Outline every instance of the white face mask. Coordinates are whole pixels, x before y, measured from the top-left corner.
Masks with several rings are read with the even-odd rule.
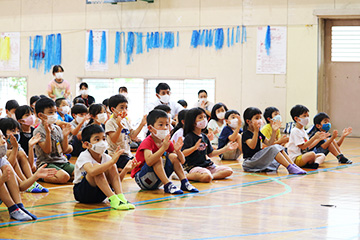
[[[220,120],[225,118],[225,112],[219,112],[221,113],[217,113],[216,115],[219,120],[220,118]]]
[[[238,119],[232,119],[231,121],[230,119],[230,124],[228,125],[232,128],[236,128],[238,125]]]
[[[171,96],[166,94],[164,95],[158,95],[160,96],[160,100],[161,102],[166,104],[169,103],[170,97]]]
[[[87,96],[89,92],[88,90],[81,90],[79,91],[80,95]]]
[[[46,115],[47,117],[47,121],[49,125],[50,123],[50,125],[55,123],[58,119],[58,115],[56,113],[51,115]]]
[[[78,124],[80,124],[82,122],[85,117],[83,117],[76,115],[75,119]],[[86,124],[86,121],[83,123]]]
[[[97,121],[101,123],[104,123],[107,119],[107,114],[105,113],[99,113],[101,114],[97,114]]]
[[[56,74],[55,72],[55,77],[58,79],[62,79],[63,77],[63,72],[57,72]]]
[[[2,158],[6,155],[7,151],[7,144],[5,141],[5,144],[1,146],[0,147],[0,158]]]
[[[127,98],[128,94],[129,93],[124,92],[123,93],[119,93],[122,95]]]
[[[207,102],[207,98],[200,98],[199,101],[200,103],[205,102]]]
[[[201,128],[199,129],[203,129],[207,126],[208,122],[206,118],[204,118],[204,119],[196,123],[196,127]]]
[[[95,152],[99,154],[103,154],[106,150],[108,147],[108,143],[106,141],[102,140],[97,143],[96,144],[92,144],[92,145],[91,149]]]
[[[282,120],[281,115],[276,115],[275,118],[274,116],[272,120],[275,122],[277,121],[282,122]]]
[[[309,117],[301,118],[299,116],[298,120],[299,118],[299,123],[304,127],[308,125],[309,121]]]
[[[153,133],[155,137],[156,137],[161,140],[165,139],[166,136],[170,133],[168,129],[164,130],[160,130],[156,129],[154,127],[152,128],[156,130],[156,134],[154,133]]]
[[[70,107],[68,106],[64,106],[62,107],[60,112],[65,115],[66,114],[68,114],[70,109]]]

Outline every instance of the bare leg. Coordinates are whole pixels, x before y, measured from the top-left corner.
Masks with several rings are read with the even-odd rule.
[[[172,153],[170,154],[168,155],[170,156],[168,156],[173,165],[175,173],[176,173],[180,180],[182,180],[186,178],[185,175],[184,171],[179,159],[178,158],[176,154]]]
[[[187,174],[186,176],[188,180],[201,182],[206,183],[210,183],[212,181],[213,177],[211,173],[206,168],[206,171],[200,172],[195,172]]]
[[[11,175],[13,175],[13,171],[8,171],[5,164],[5,166],[2,167],[0,173],[0,193],[1,199],[7,207],[13,206],[15,203],[11,197],[10,193],[9,192],[5,183],[6,182],[9,180]],[[5,174],[8,174],[8,176],[5,176]]]
[[[159,158],[158,162],[157,162],[152,166],[157,176],[161,181],[164,185],[170,182],[170,181],[166,175],[162,161],[162,160],[163,159]]]
[[[220,171],[213,174],[213,178],[214,180],[223,179],[227,177],[232,175],[233,173],[233,171],[231,170],[222,170],[224,171]]]
[[[122,188],[121,182],[120,179],[116,166],[115,165],[110,168],[110,169],[105,172],[108,183],[111,185],[115,192],[115,194],[119,194],[123,193]]]
[[[281,151],[282,154],[286,159],[289,164],[294,164],[294,163],[286,153],[285,151]]]
[[[46,182],[53,183],[67,183],[70,179],[70,175],[66,172],[63,170],[61,169],[57,171],[54,177],[46,178],[44,178],[45,183]]]
[[[334,141],[329,145],[328,149],[335,157],[339,155],[340,154],[341,154],[340,148],[338,147],[336,143],[334,143]]]
[[[20,167],[26,178],[30,178],[33,174],[32,175],[32,170],[26,155],[23,151],[19,151],[17,157]]]
[[[9,179],[6,183],[6,185],[11,197],[16,204],[21,203],[21,200],[19,187],[18,180],[17,182],[16,176],[13,170],[11,168]]]
[[[236,139],[237,144],[238,142],[238,148],[240,151],[241,153],[242,151],[242,138],[240,134],[239,133]]]
[[[314,152],[308,152],[303,155],[302,154],[301,164],[299,165],[303,166],[307,164],[311,164],[315,162],[316,156]]]

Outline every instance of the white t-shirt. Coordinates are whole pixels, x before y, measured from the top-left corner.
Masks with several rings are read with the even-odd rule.
[[[297,146],[303,144],[309,140],[308,134],[306,132],[304,128],[300,129],[296,127],[294,127],[291,131],[289,139],[288,148],[288,152],[290,159],[294,161],[296,157],[302,155],[300,147]]]
[[[181,128],[177,130],[173,135],[171,139],[172,142],[174,139],[175,143],[176,143],[179,138],[182,137],[184,141],[183,131],[184,133],[183,128]]]
[[[212,119],[208,122],[207,129],[212,129],[210,130],[215,131],[218,127],[219,131],[217,134],[214,134],[214,139],[211,141],[210,141],[212,145],[218,145],[218,139],[220,135],[221,132],[226,125],[224,122],[222,126],[219,126],[216,120]]]
[[[94,159],[93,158],[88,150],[84,150],[86,151],[81,152],[75,164],[74,176],[74,180],[73,183],[75,184],[80,183],[82,179],[86,176],[86,172],[83,167],[86,163],[90,163],[94,164],[99,163]],[[111,157],[108,155],[104,153],[103,155],[102,153],[101,164],[102,164],[107,162],[111,160]]]
[[[127,119],[125,117],[121,122],[123,128],[118,139],[116,143],[112,142],[109,135],[106,136],[107,141],[109,145],[108,152],[108,153],[111,157],[115,152],[118,146],[120,146],[120,149],[124,149],[125,150],[123,154],[121,155],[126,155],[130,157],[132,156],[130,147],[131,139],[129,135],[133,130],[130,125]],[[112,117],[110,120],[106,122],[105,127],[105,133],[111,132],[115,132],[118,128],[117,121],[116,123],[116,118]]]
[[[168,105],[171,109],[171,113],[173,119],[180,111],[184,109],[179,103],[171,101],[169,101],[169,103],[164,105]],[[157,99],[154,101],[149,103],[146,108],[146,114],[147,114],[155,108],[156,106],[164,104],[158,99]]]
[[[205,110],[206,110],[211,112],[214,105],[214,103],[207,101],[205,105]],[[199,99],[194,105],[194,107],[201,107],[201,103]]]

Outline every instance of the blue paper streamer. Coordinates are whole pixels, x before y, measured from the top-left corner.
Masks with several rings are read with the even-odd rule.
[[[213,43],[213,42],[215,31],[213,33],[213,31],[211,28],[209,31],[209,38],[208,43],[209,45],[207,46],[212,47]]]
[[[121,48],[121,43],[120,32],[117,31],[116,33],[115,44],[115,52],[114,63],[117,64],[119,63],[119,60]]]
[[[231,46],[235,45],[234,44],[234,28],[232,28],[231,41]]]
[[[153,47],[156,48],[160,48],[160,39],[159,32],[155,32],[154,34],[153,43]]]
[[[215,37],[214,41],[215,49],[218,50],[222,49],[223,48],[224,40],[224,33],[223,28],[219,28],[215,30]]]
[[[241,27],[237,26],[236,33],[236,43],[239,43],[240,41],[240,28]]]
[[[164,45],[164,35],[162,32],[160,35],[160,47],[163,47]]]
[[[143,52],[143,33],[139,32],[137,32],[136,35],[136,42],[137,46],[136,50],[136,54],[142,54]]]
[[[170,49],[174,48],[174,33],[172,32],[165,32],[164,41],[164,43],[163,48],[166,49]]]
[[[176,46],[179,47],[179,31],[177,31],[177,35],[176,40],[177,41]]]
[[[205,32],[206,34],[205,30],[202,30],[202,32],[200,36],[200,40],[199,44],[200,46],[204,45],[205,41]]]
[[[56,55],[55,58],[54,65],[61,65],[62,59],[62,38],[60,33],[59,32],[56,36],[56,40],[55,55]]]
[[[33,43],[34,49],[33,47],[32,62],[32,68],[36,68],[38,71],[44,56],[43,55],[43,36],[40,35],[36,35],[34,39],[34,45]]]
[[[197,47],[199,44],[200,34],[200,30],[193,30],[191,41],[191,46],[195,48],[197,48]]]
[[[93,62],[93,32],[91,29],[89,33],[88,46],[88,51],[87,62],[90,63],[90,66]]]
[[[44,62],[45,60],[44,73],[45,73],[49,72],[54,62],[55,58],[55,35],[53,34],[51,34],[46,36],[45,51]]]
[[[230,28],[228,28],[227,31],[227,46],[230,47]]]
[[[267,55],[270,55],[271,41],[271,36],[270,27],[268,24],[267,29],[267,30],[265,38],[265,48],[267,52]]]
[[[244,44],[242,43],[247,42],[247,35],[246,28],[243,24],[242,29],[242,33],[241,44]]]
[[[132,32],[128,32],[128,35],[126,49],[126,64],[129,65],[132,59],[132,56],[134,48],[134,39],[135,41],[134,33]]]
[[[33,52],[32,47],[32,38],[30,35],[29,40],[29,68],[31,68],[32,53]]]
[[[106,62],[107,47],[106,44],[106,32],[104,31],[102,31],[101,46],[100,53],[100,57],[99,62],[105,64]]]

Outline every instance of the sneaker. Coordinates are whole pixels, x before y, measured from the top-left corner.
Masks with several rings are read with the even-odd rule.
[[[28,221],[33,220],[32,218],[19,208],[15,210],[10,213],[10,217],[13,219],[20,221]]]
[[[339,163],[344,164],[352,164],[352,161],[346,158],[345,156],[341,155],[339,159],[338,158]]]
[[[165,193],[176,194],[183,194],[183,191],[181,190],[177,187],[171,182],[170,182],[164,186],[164,189]]]
[[[187,182],[181,185],[181,190],[186,191],[193,193],[197,193],[200,191],[192,185],[191,185],[189,181],[187,181]]]

